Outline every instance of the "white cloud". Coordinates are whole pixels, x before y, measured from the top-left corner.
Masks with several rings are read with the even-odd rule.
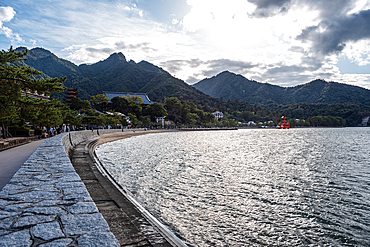
[[[343,54],[353,62],[354,62],[360,66],[364,66],[365,65],[370,64],[370,45],[369,47],[370,39],[365,39],[367,40],[362,40],[355,42],[349,42],[346,46],[343,51]]]
[[[249,78],[281,85],[292,85],[306,82],[317,77],[329,80],[336,78],[347,79],[341,76],[336,66],[337,53],[318,58],[311,53],[312,42],[297,39],[304,29],[314,26],[323,27],[319,24],[331,13],[342,13],[344,8],[348,14],[360,12],[369,7],[369,1],[359,0],[354,4],[347,4],[345,8],[320,0],[284,0],[271,3],[277,8],[265,8],[265,4],[271,5],[269,1],[260,2],[243,0],[224,1],[220,0],[186,0],[190,10],[182,15],[175,15],[174,12],[169,13],[167,18],[153,20],[153,14],[145,11],[157,11],[150,8],[140,9],[145,2],[122,0],[88,2],[72,0],[58,1],[41,0],[32,3],[32,12],[23,17],[19,13],[14,21],[15,11],[11,8],[0,8],[0,32],[14,41],[22,42],[19,32],[34,45],[36,40],[38,45],[50,50],[60,56],[78,64],[83,63],[93,63],[106,58],[113,52],[122,52],[127,58],[137,61],[146,60],[162,67],[181,79],[193,82],[226,70],[240,73]],[[341,53],[359,65],[370,64],[369,40],[349,41]],[[8,27],[3,27],[3,23],[12,20],[12,30]],[[338,7],[332,11],[328,6]],[[356,76],[360,81],[366,77]],[[249,63],[257,66],[248,67]],[[262,13],[266,13],[265,19]]]
[[[10,22],[8,21],[12,20],[16,13],[13,9],[14,8],[8,7],[0,7],[0,27],[2,27],[2,23],[5,22]]]
[[[37,42],[36,40],[30,39],[29,42],[31,42],[34,48],[36,46]]]
[[[4,34],[12,43],[18,43],[23,42],[23,40],[20,36],[19,34],[13,32],[13,30],[3,25],[4,22],[8,22],[12,20],[14,17],[16,13],[11,7],[0,7],[0,34]]]

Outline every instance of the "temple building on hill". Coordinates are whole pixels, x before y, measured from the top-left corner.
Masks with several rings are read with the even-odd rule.
[[[149,105],[153,103],[155,103],[151,101],[146,93],[139,93],[121,92],[111,92],[103,91],[103,94],[109,98],[110,100],[115,97],[124,97],[128,95],[132,97],[133,96],[137,96],[141,98],[143,100],[144,104],[145,105]]]

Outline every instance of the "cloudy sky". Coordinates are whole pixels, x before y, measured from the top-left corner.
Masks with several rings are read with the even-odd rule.
[[[360,86],[370,89],[370,0],[199,0],[58,0],[1,0],[0,5],[0,50],[8,50],[10,46],[41,47],[49,50],[58,56],[78,64],[95,62],[105,59],[114,52],[122,52],[128,60],[140,61],[145,60],[163,68],[175,76],[191,84],[207,77],[211,77],[223,71],[228,70],[254,80],[284,86],[292,86],[306,83],[317,78]]]

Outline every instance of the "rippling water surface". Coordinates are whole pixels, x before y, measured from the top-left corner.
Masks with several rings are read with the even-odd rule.
[[[96,150],[99,158],[117,181],[130,190],[138,201],[179,236],[188,246],[370,246],[370,128],[340,128],[335,129],[245,130],[230,131],[176,132],[144,135],[105,144]]]

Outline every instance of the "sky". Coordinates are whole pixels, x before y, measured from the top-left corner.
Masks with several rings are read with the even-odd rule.
[[[23,46],[31,49],[37,47],[45,48],[61,58],[66,59],[78,65],[85,63],[90,64],[106,59],[114,52],[122,52],[128,60],[138,62],[145,60],[166,70],[176,77],[192,85],[205,78],[209,78],[227,70],[252,80],[287,87],[304,84],[316,79],[320,79],[355,85],[370,89],[370,0],[192,0],[31,0],[0,0],[0,50]]]

